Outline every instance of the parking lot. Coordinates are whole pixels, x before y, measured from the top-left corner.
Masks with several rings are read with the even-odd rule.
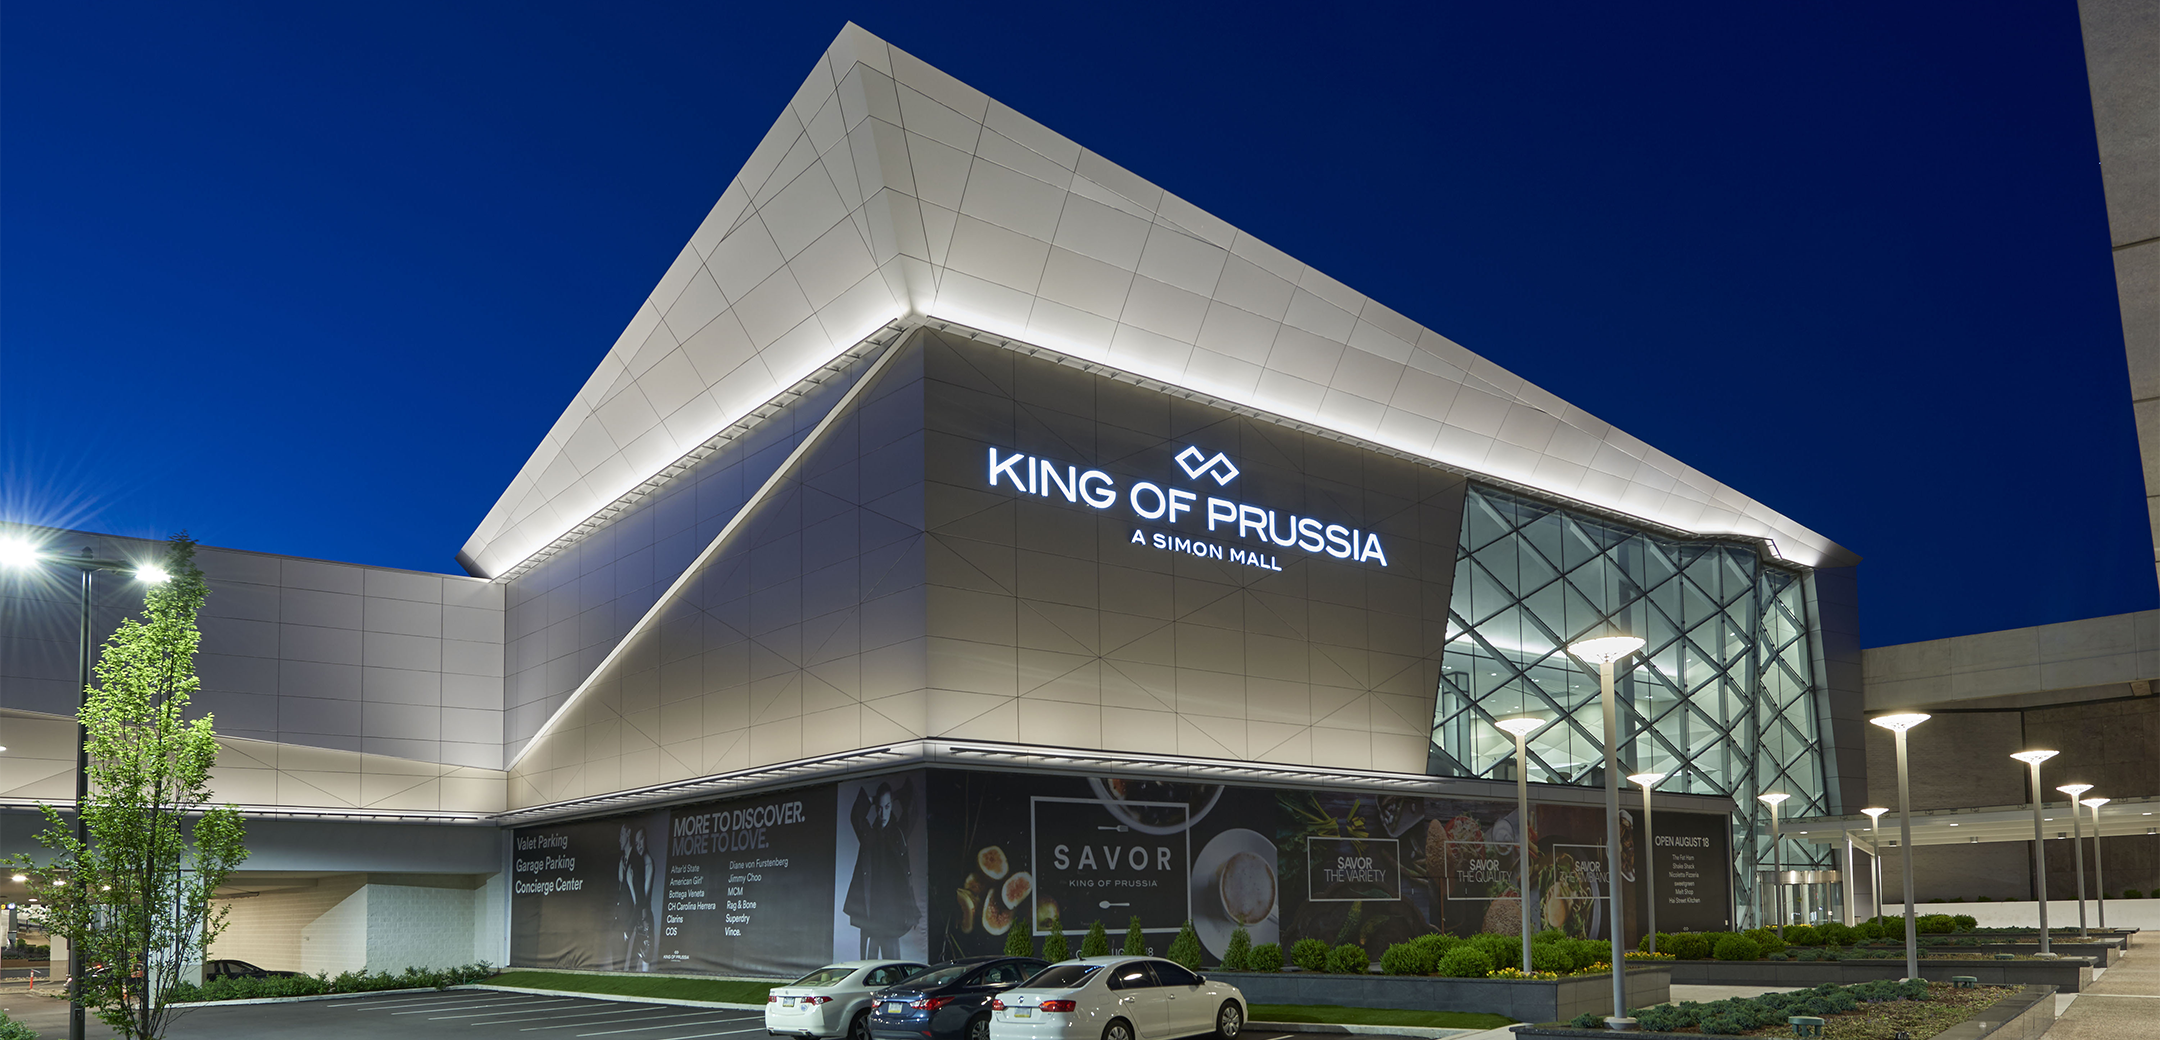
[[[763,1037],[762,1012],[473,990],[434,993],[352,997],[318,1001],[200,1008],[180,1013],[168,1035],[169,1040],[377,1040],[388,1036],[403,1040],[486,1040],[519,1036],[536,1040],[703,1040],[722,1037]],[[5,996],[7,1011],[49,1039],[66,1036],[66,1004],[16,991]],[[1240,1040],[1347,1040],[1342,1037],[1249,1030]],[[87,1040],[107,1040],[113,1034],[93,1017]],[[1389,1040],[1383,1037],[1361,1036],[1356,1040]]]

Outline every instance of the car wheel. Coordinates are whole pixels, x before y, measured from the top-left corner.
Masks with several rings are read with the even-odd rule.
[[[1114,1019],[1106,1026],[1101,1040],[1134,1040],[1132,1028],[1128,1022],[1122,1019]]]
[[[847,1040],[871,1040],[871,1035],[869,1027],[869,1010],[864,1010],[856,1014],[850,1024],[846,1034]]]
[[[1235,1001],[1225,1001],[1219,1010],[1216,1019],[1215,1036],[1221,1040],[1234,1040],[1241,1030],[1243,1023],[1243,1013]]]
[[[990,1017],[986,1014],[975,1017],[969,1021],[967,1031],[967,1040],[990,1040]]]

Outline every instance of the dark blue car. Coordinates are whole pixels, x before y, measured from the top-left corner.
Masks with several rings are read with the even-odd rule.
[[[944,962],[876,995],[869,1022],[870,1033],[877,1040],[989,1040],[990,1000],[1047,967],[1049,962],[1036,958],[985,956]]]

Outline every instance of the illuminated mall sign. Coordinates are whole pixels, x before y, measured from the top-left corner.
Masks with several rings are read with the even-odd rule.
[[[1277,571],[1282,569],[1274,549],[1293,549],[1312,554],[1388,566],[1379,535],[1321,518],[1291,514],[1215,495],[1241,474],[1227,455],[1187,445],[1173,460],[1192,487],[1179,486],[1174,476],[1161,482],[1137,481],[1124,488],[1107,472],[989,447],[987,481],[991,488],[1008,487],[1016,493],[1063,500],[1101,511],[1122,507],[1137,519],[1165,525],[1169,530],[1134,527],[1130,543]],[[1196,536],[1202,533],[1249,543],[1231,546]]]

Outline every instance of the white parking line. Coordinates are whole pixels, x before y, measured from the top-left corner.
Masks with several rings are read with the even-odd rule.
[[[472,1017],[489,1018],[493,1021],[472,1022],[467,1025],[515,1024],[519,1019],[510,1016],[537,1014],[548,1014],[552,1020],[595,1017],[613,1014],[634,1013],[631,1008],[641,1011],[664,1009],[667,1005],[652,1005],[641,1008],[633,1005],[628,1008],[620,1004],[597,1003],[586,1005],[597,1009],[573,1013],[573,1008],[556,1008],[533,1012],[501,1011]]]
[[[719,1032],[712,1032],[696,1034],[692,1034],[662,1039],[665,1040],[697,1040],[697,1038],[715,1037],[757,1031],[748,1029]]]
[[[642,1026],[631,1028],[575,1034],[576,1037],[602,1036],[659,1029],[679,1028],[686,1025],[694,1027],[699,1026],[721,1024],[730,1024],[744,1019],[721,1019],[700,1023],[678,1023],[666,1025]],[[729,1031],[735,1033],[763,1031],[762,1024],[753,1028]],[[722,1033],[697,1034],[704,1036],[727,1035]]]
[[[531,1001],[503,1001],[496,1004],[473,1005],[469,1007],[532,1007],[576,1002],[574,998],[558,998],[549,1000]],[[469,1014],[451,1015],[432,1015],[429,1020],[481,1017],[513,1013],[505,1011],[478,1011]],[[453,1008],[415,1010],[395,1013],[399,1014],[427,1013],[432,1010],[460,1010]]]
[[[564,1028],[579,1027],[592,1024],[606,1024],[604,1023],[584,1023],[573,1025],[565,1025],[526,1027],[519,1031],[529,1031]],[[712,1013],[708,1011],[688,1011],[658,1017],[665,1018],[672,1018],[691,1017]],[[651,1005],[657,1009],[677,1006],[675,1005]]]
[[[424,1014],[441,1010],[461,1010],[477,1008],[496,1007],[514,1003],[524,1003],[529,1001],[509,1000],[511,1001],[497,1000],[489,1002],[435,1005],[408,1010],[391,1012],[395,1015]],[[552,999],[568,1000],[576,998],[554,998]]]

